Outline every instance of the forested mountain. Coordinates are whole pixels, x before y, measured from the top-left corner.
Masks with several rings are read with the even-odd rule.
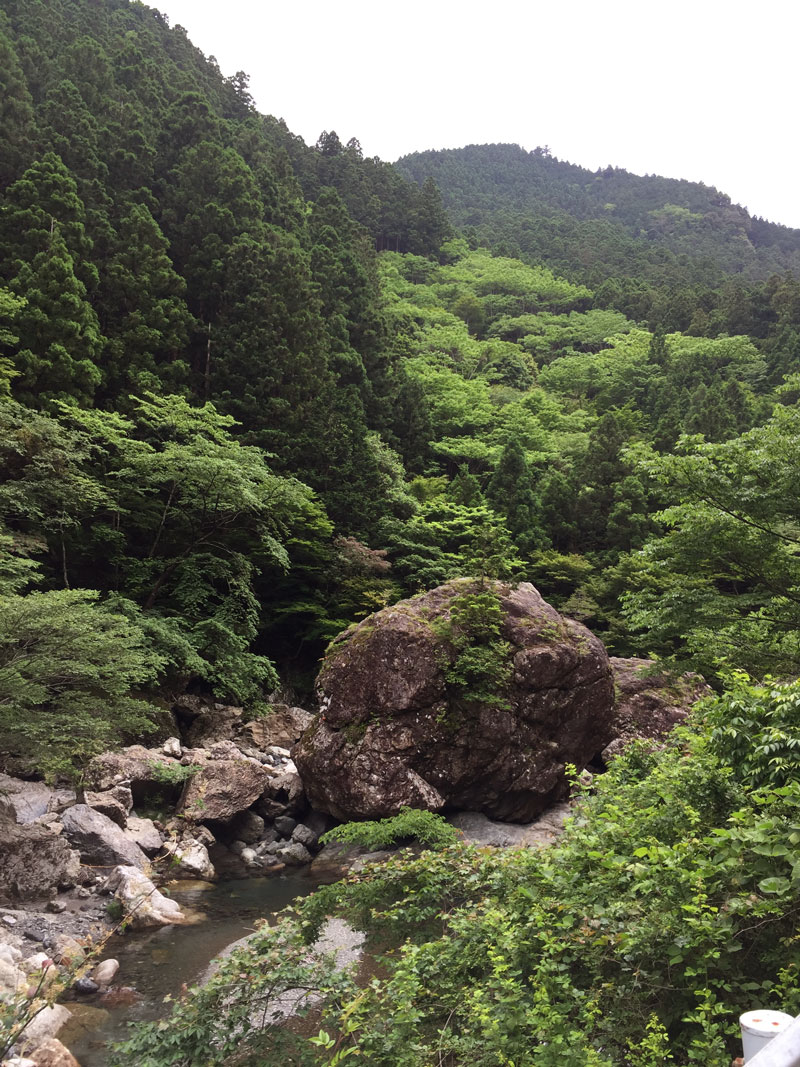
[[[414,153],[397,161],[397,170],[419,182],[433,178],[455,225],[466,229],[471,239],[530,262],[542,262],[601,291],[607,298],[619,295],[609,280],[619,279],[623,292],[643,285],[716,288],[731,274],[750,281],[764,280],[773,273],[800,269],[800,231],[752,217],[724,193],[704,184],[655,176],[638,176],[611,165],[595,172],[554,158],[546,147],[528,151],[509,143]]]

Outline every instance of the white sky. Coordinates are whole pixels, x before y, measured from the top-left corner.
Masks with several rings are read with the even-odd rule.
[[[556,157],[593,168],[611,163],[639,174],[654,173],[713,184],[756,215],[800,228],[800,2],[793,0],[591,0],[403,0],[147,0],[187,30],[190,39],[206,54],[215,56],[225,76],[245,69],[258,110],[284,118],[291,130],[313,145],[322,129],[336,130],[343,142],[357,136],[365,153],[391,161],[411,151],[493,142],[515,142],[528,149],[547,144]]]

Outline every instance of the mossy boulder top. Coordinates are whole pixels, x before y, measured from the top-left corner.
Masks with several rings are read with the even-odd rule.
[[[340,634],[330,646],[319,677],[320,715],[292,752],[312,805],[341,819],[385,817],[407,805],[435,810],[465,808],[510,821],[528,821],[567,794],[566,763],[583,768],[611,739],[614,691],[609,659],[602,643],[580,624],[561,616],[531,585],[459,579],[378,612]],[[449,627],[454,609],[463,597],[489,593],[500,607],[499,635],[507,680],[493,701],[472,700],[448,683],[448,668],[459,655]]]

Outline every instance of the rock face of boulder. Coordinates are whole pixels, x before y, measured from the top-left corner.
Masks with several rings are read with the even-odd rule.
[[[152,882],[139,870],[126,866],[118,866],[111,873],[105,884],[105,888],[113,893],[122,906],[132,929],[146,929],[167,925],[183,923],[187,921],[177,902],[160,893]]]
[[[163,787],[163,783],[159,783],[159,771],[163,775],[168,775],[176,766],[176,759],[168,757],[159,749],[148,749],[138,745],[132,745],[118,752],[108,752],[94,758],[90,763],[87,774],[88,780],[98,792],[109,792],[123,782],[130,783],[133,790],[133,799],[138,802],[147,794],[147,788],[155,783]]]
[[[85,805],[76,805],[63,813],[62,820],[65,834],[71,843],[80,851],[81,857],[86,864],[101,866],[131,865],[144,870],[148,865],[147,858],[141,849],[125,835],[118,825],[105,815]]]
[[[613,671],[617,701],[612,725],[613,739],[602,753],[604,761],[618,755],[633,739],[661,739],[687,717],[690,707],[712,691],[698,674],[686,674],[677,678],[654,672],[654,662],[646,659],[612,657],[610,661]]]
[[[67,841],[47,825],[34,823],[21,826],[15,821],[13,807],[0,802],[0,899],[20,899],[47,894],[50,889],[76,884],[80,870],[80,859],[78,853],[71,850]]]
[[[76,799],[74,791],[49,787],[43,782],[21,780],[0,772],[0,793],[14,810],[16,822],[23,824],[31,823],[47,813],[55,811],[74,803]]]
[[[320,675],[321,714],[291,753],[313,806],[342,819],[383,817],[395,813],[404,805],[431,809],[456,808],[476,811],[506,821],[528,821],[566,795],[565,763],[583,767],[610,741],[614,693],[609,659],[601,642],[579,623],[561,617],[530,584],[483,583],[462,578],[377,613],[341,634],[333,643]],[[454,697],[445,672],[457,654],[447,630],[456,599],[488,590],[498,599],[509,680],[495,704]]]
[[[189,818],[198,821],[214,820],[226,822],[252,805],[264,792],[270,777],[269,772],[257,762],[244,759],[220,759],[200,766],[187,784],[181,800],[180,811]]]
[[[269,714],[263,718],[246,723],[241,729],[241,736],[257,749],[265,750],[272,746],[280,746],[288,749],[298,740],[313,721],[313,715],[301,708],[280,704],[270,705]]]

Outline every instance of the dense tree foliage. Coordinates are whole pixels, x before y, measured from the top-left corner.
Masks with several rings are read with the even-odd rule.
[[[420,182],[435,179],[455,223],[466,228],[471,240],[503,248],[507,254],[548,265],[611,291],[616,280],[620,295],[637,283],[654,294],[659,286],[677,287],[686,292],[691,285],[715,286],[729,273],[757,279],[800,266],[800,232],[750,215],[725,194],[703,184],[652,175],[641,177],[612,166],[594,172],[555,158],[545,147],[528,152],[511,143],[412,153],[398,161],[399,172]],[[696,309],[688,305],[685,312],[691,317]]]

